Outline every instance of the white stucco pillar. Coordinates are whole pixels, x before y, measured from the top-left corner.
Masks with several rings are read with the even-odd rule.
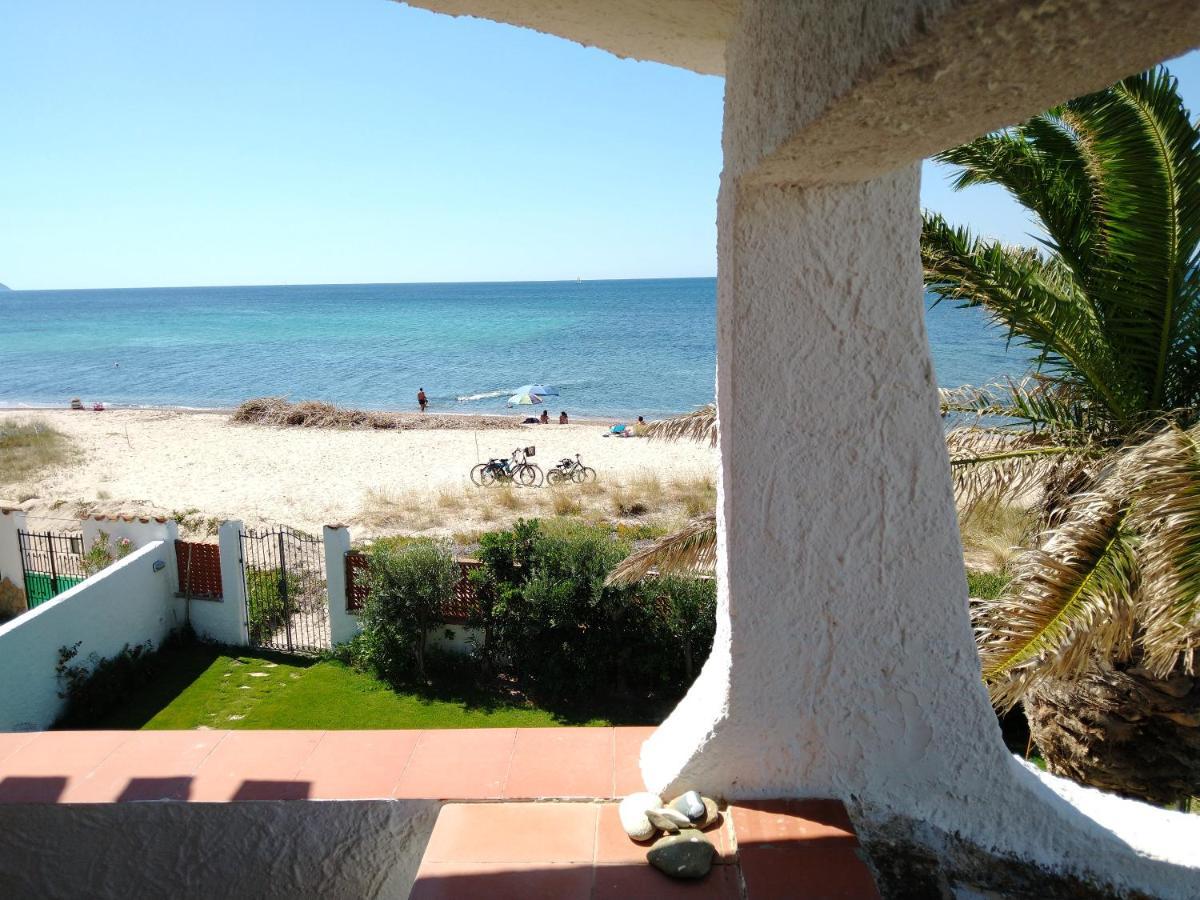
[[[21,594],[16,603],[22,603],[25,588],[23,574],[23,569],[17,531],[27,529],[26,515],[23,510],[5,508],[0,510],[0,581],[7,579]],[[17,612],[21,607],[15,607],[10,610],[0,606],[0,612]]]
[[[1065,803],[1006,752],[982,682],[968,615],[965,576],[924,318],[919,250],[919,168],[917,162],[869,180],[838,183],[795,151],[795,138],[893,39],[888,20],[834,5],[745,0],[726,56],[725,162],[718,209],[719,254],[717,395],[720,427],[718,626],[713,652],[689,694],[642,749],[642,771],[648,788],[666,794],[688,786],[730,797],[839,797],[855,810],[864,833],[930,846],[948,871],[970,868],[955,842],[1055,869],[1091,870],[1111,884],[1151,886],[1162,896],[1184,896],[1195,884],[1195,869],[1157,867],[1129,835],[1112,836],[1115,813],[1102,825]],[[1170,827],[1199,831],[1179,816]]]
[[[347,591],[345,558],[351,547],[350,532],[343,525],[327,526],[323,530],[327,592],[331,638],[333,647],[350,640],[359,632],[358,618],[347,610]]]
[[[193,604],[193,625],[213,639],[229,645],[243,645],[248,644],[245,591],[241,555],[241,535],[243,524],[240,520],[226,520],[219,526],[218,535],[222,589],[222,598],[220,602],[204,602],[201,608],[197,602]],[[197,615],[198,607],[202,612],[202,617]]]

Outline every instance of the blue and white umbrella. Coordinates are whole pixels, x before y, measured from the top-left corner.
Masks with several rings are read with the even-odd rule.
[[[515,395],[519,396],[524,394],[533,395],[540,397],[553,396],[558,396],[560,392],[557,388],[547,385],[534,383],[521,386],[514,391]]]
[[[539,405],[545,402],[541,396],[537,394],[531,393],[522,389],[512,396],[508,398],[507,403],[510,405]]]

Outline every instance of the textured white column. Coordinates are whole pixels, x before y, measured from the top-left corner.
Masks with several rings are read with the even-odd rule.
[[[1151,810],[1154,826],[1112,833],[1147,807],[1116,800],[1130,811],[1081,812],[1082,802],[1065,803],[1005,750],[983,686],[969,621],[964,570],[924,318],[919,250],[919,169],[916,163],[864,182],[822,183],[822,168],[776,152],[824,114],[825,104],[890,45],[889,20],[842,6],[745,0],[728,48],[723,171],[718,213],[719,254],[717,395],[720,427],[718,622],[713,652],[691,691],[641,750],[642,771],[649,789],[666,794],[690,786],[728,797],[832,796],[853,808],[865,837],[933,847],[932,857],[946,872],[961,873],[994,852],[1160,896],[1187,896],[1196,886],[1196,851],[1169,849],[1159,836],[1182,832],[1200,838],[1200,828],[1185,817]],[[1156,864],[1147,854],[1172,859],[1176,866]]]
[[[324,526],[323,532],[329,616],[332,645],[336,646],[352,639],[359,631],[358,618],[347,610],[347,586],[345,574],[345,557],[351,546],[350,533],[345,526]]]
[[[0,510],[0,580],[7,579],[20,591],[23,598],[25,589],[22,563],[17,532],[27,528],[25,511],[5,508]]]

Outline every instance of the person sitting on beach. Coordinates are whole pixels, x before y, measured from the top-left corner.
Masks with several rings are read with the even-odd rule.
[[[633,433],[639,436],[643,434],[646,428],[646,424],[643,416],[639,415],[636,422],[633,427]]]
[[[568,424],[568,415],[565,410],[560,412],[559,421],[559,425],[564,425]]]
[[[547,410],[543,409],[540,416],[540,424],[549,424],[549,415]]]
[[[425,413],[428,401],[423,388],[420,388],[417,394],[417,400],[421,412]]]

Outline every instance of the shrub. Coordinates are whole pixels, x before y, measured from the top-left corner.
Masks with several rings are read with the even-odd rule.
[[[262,569],[250,567],[246,573],[247,607],[247,624],[250,642],[259,645],[269,644],[273,635],[285,622],[285,603],[282,591],[281,572],[280,568]],[[289,573],[286,578],[288,597],[298,597],[301,589],[300,579],[295,574]]]
[[[421,538],[398,548],[381,541],[370,549],[368,574],[369,594],[362,616],[361,658],[382,676],[391,680],[399,680],[414,672],[423,682],[425,678],[426,632],[437,621],[442,606],[452,598],[460,570],[448,543]]]
[[[109,533],[100,531],[92,545],[82,556],[82,563],[84,570],[88,576],[93,575],[119,560],[130,554],[134,548],[131,541],[127,538],[121,538],[114,545],[110,545]]]
[[[993,599],[998,598],[1011,579],[1011,575],[1005,572],[969,571],[967,573],[968,593],[970,597],[982,599]]]
[[[688,685],[710,649],[715,628],[715,586],[713,581],[656,579],[628,588],[605,587],[606,576],[628,551],[608,526],[589,526],[567,520],[521,521],[513,529],[482,536],[479,556],[482,566],[468,575],[479,599],[479,610],[469,624],[484,631],[483,664],[488,671],[499,662],[509,662],[531,691],[544,701],[569,701],[584,695],[671,694]]]
[[[157,651],[149,641],[133,646],[125,645],[115,657],[102,658],[95,654],[90,655],[86,663],[74,662],[82,642],[60,648],[56,674],[61,686],[58,696],[66,701],[66,707],[55,725],[86,726],[103,717],[126,701],[131,695],[153,681],[160,670],[161,654],[165,651],[195,642],[195,636],[189,626],[170,633]]]

